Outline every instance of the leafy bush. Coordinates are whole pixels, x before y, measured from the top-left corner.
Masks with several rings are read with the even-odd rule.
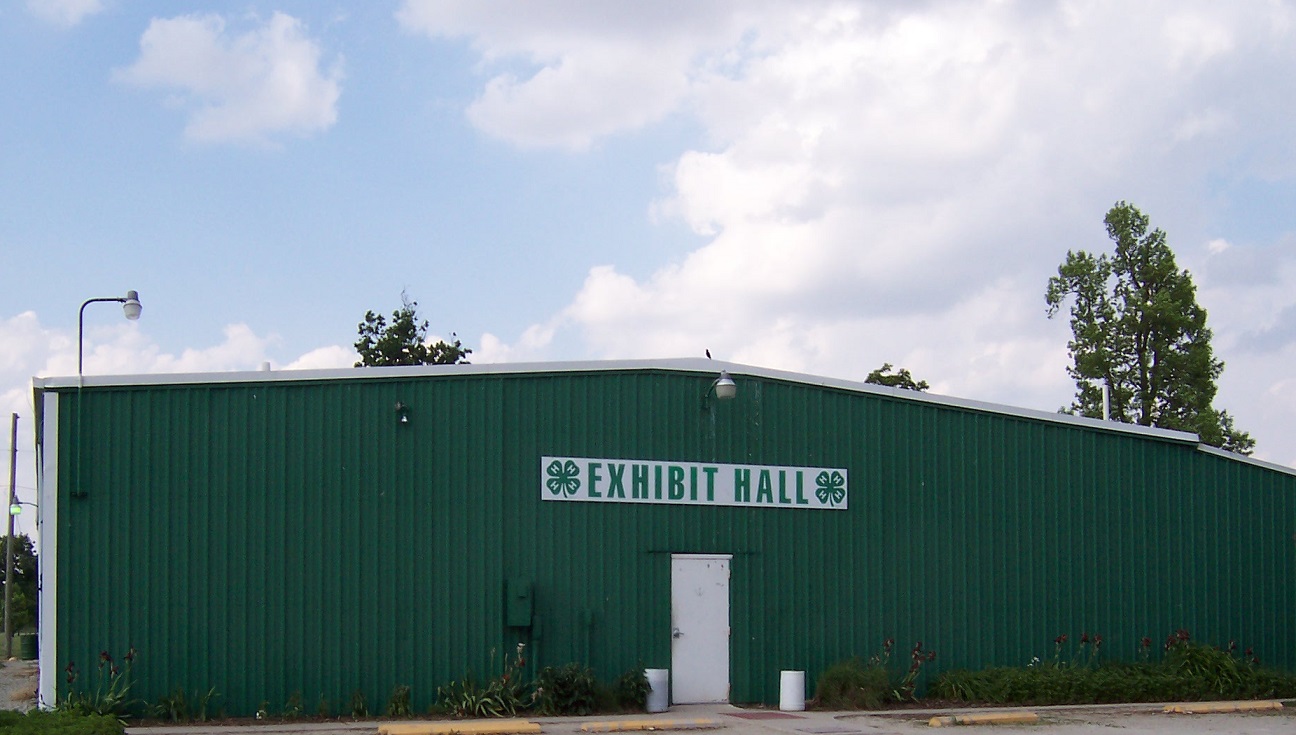
[[[402,717],[408,717],[412,714],[411,695],[411,688],[407,685],[400,685],[395,688],[388,701],[386,709],[387,716]]]
[[[295,690],[284,704],[283,711],[283,716],[288,719],[296,719],[302,717],[304,710],[304,705],[303,696],[301,690]]]
[[[587,667],[574,662],[558,668],[548,667],[541,671],[537,681],[537,695],[540,713],[544,715],[588,715],[596,709],[598,700],[598,686],[592,671]]]
[[[525,662],[523,655],[525,644],[518,644],[514,657],[510,660],[506,656],[503,673],[489,680],[483,687],[478,685],[470,672],[462,679],[438,688],[437,703],[439,709],[455,717],[498,717],[511,716],[526,706],[525,687],[520,674]],[[491,656],[493,661],[494,653],[492,649]]]
[[[122,735],[125,730],[124,724],[114,715],[82,715],[64,711],[46,711],[34,710],[25,714],[9,711],[0,711],[0,732],[16,735]]]
[[[814,698],[816,707],[835,710],[856,709],[879,709],[892,691],[889,672],[883,663],[872,661],[867,665],[858,657],[832,665],[818,677]]]
[[[128,696],[132,687],[131,674],[134,661],[138,654],[132,647],[124,656],[125,668],[119,668],[107,650],[100,652],[96,687],[91,691],[79,691],[75,686],[80,674],[74,662],[70,662],[64,669],[69,691],[65,698],[56,704],[57,710],[79,715],[108,715],[118,718],[128,717],[138,701]]]
[[[213,687],[196,700],[191,703],[183,687],[177,687],[171,694],[165,695],[156,702],[147,708],[147,712],[153,717],[161,720],[173,722],[180,722],[188,720],[208,721],[215,713],[211,711],[212,701],[221,696]]]
[[[635,668],[624,673],[616,679],[611,688],[611,694],[612,704],[618,709],[624,711],[644,711],[651,688],[644,668]]]
[[[815,703],[817,707],[828,709],[876,709],[889,701],[915,700],[918,677],[924,664],[935,659],[935,651],[924,650],[924,644],[919,640],[911,650],[911,664],[899,681],[893,681],[888,667],[895,641],[891,637],[883,642],[882,648],[865,662],[857,658],[835,664],[820,675],[816,684]]]
[[[180,722],[189,718],[189,708],[186,693],[182,687],[177,687],[172,693],[163,696],[155,703],[148,707],[148,711],[151,716],[158,719],[171,722]]]
[[[351,715],[354,719],[369,717],[369,712],[366,699],[362,690],[358,688],[353,692],[351,699],[350,704]]]

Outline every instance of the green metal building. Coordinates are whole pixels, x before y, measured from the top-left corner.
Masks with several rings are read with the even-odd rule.
[[[40,694],[44,702],[94,685],[102,651],[120,660],[134,646],[133,695],[153,702],[180,686],[191,695],[216,688],[229,715],[251,715],[263,702],[275,713],[297,693],[309,713],[324,699],[333,712],[346,711],[357,690],[379,711],[396,685],[409,685],[418,711],[432,703],[438,686],[471,672],[480,680],[501,669],[503,657],[527,643],[527,671],[581,661],[606,680],[633,668],[670,669],[674,701],[777,702],[782,670],[804,670],[809,682],[835,661],[876,652],[885,638],[896,638],[902,668],[915,641],[938,654],[925,671],[1025,662],[1052,655],[1055,636],[1103,635],[1103,656],[1131,660],[1145,635],[1158,642],[1178,628],[1213,644],[1236,640],[1270,665],[1296,670],[1296,471],[1201,446],[1196,436],[705,360],[667,360],[568,364],[484,365],[37,380],[41,587]],[[721,369],[733,376],[737,395],[723,400],[714,386]]]

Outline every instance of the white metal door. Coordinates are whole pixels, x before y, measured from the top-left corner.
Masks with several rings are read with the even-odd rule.
[[[729,698],[729,583],[731,555],[710,555],[672,554],[671,596],[672,648],[671,688],[673,702],[678,704],[727,702]]]

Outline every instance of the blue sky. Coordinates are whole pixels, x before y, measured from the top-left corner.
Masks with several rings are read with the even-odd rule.
[[[357,324],[367,309],[391,312],[406,289],[438,337],[458,333],[478,362],[696,356],[705,349],[736,362],[858,380],[885,361],[908,367],[940,393],[1049,411],[1069,402],[1065,319],[1045,319],[1044,284],[1070,249],[1107,250],[1101,218],[1116,200],[1130,200],[1153,218],[1196,280],[1225,369],[1217,402],[1258,439],[1257,457],[1296,466],[1296,186],[1296,4],[1285,2],[835,2],[761,0],[616,4],[579,2],[126,2],[122,0],[22,0],[0,6],[0,255],[0,408],[31,418],[30,377],[75,373],[77,308],[84,299],[140,291],[144,318],[127,323],[113,305],[92,305],[86,316],[87,374],[181,372],[350,366]]]

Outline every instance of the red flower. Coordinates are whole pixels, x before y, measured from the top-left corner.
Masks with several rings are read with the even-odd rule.
[[[1175,634],[1178,640],[1186,642],[1190,640],[1190,635],[1186,629],[1179,629]]]
[[[1141,640],[1141,646],[1144,648],[1150,648],[1152,642],[1150,638],[1145,636]]]
[[[1085,644],[1089,643],[1090,638],[1088,633],[1086,632],[1082,634],[1080,641],[1081,644]]]
[[[1058,645],[1065,643],[1068,637],[1066,633],[1061,634],[1055,638],[1055,644]]]
[[[1247,657],[1252,657],[1253,655],[1253,648],[1248,647],[1243,654]]]

